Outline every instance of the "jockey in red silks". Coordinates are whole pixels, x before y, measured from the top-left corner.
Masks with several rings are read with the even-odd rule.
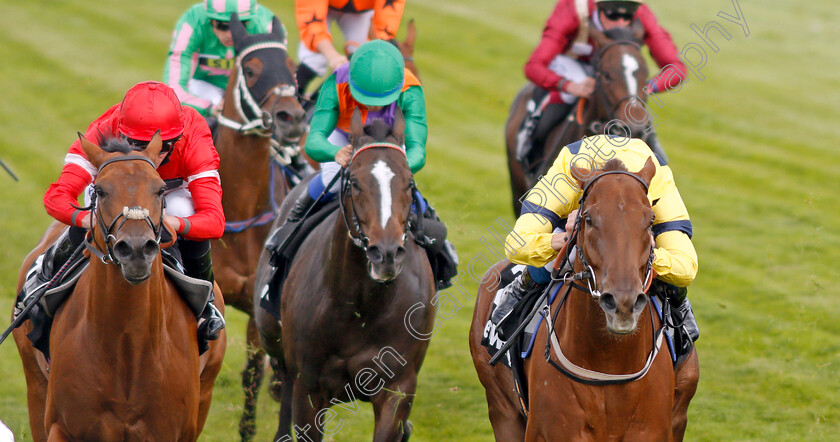
[[[550,130],[566,116],[580,97],[589,97],[594,90],[595,80],[591,77],[592,68],[589,64],[595,53],[593,42],[588,36],[588,26],[594,26],[602,32],[629,26],[635,21],[639,21],[644,31],[643,43],[648,47],[653,59],[662,70],[651,78],[643,92],[648,95],[677,87],[686,76],[686,68],[669,33],[660,25],[650,8],[639,0],[559,0],[547,22],[540,42],[524,66],[525,77],[537,86],[531,101],[527,104],[528,116],[524,119],[519,138],[521,146],[517,146],[517,154],[521,158],[534,147],[541,148]],[[655,133],[651,132],[646,141],[659,155],[665,155],[656,138]]]
[[[218,172],[219,160],[207,123],[195,109],[181,104],[173,90],[163,83],[148,81],[136,85],[129,89],[122,102],[111,107],[88,127],[84,137],[98,144],[107,138],[123,137],[138,150],[145,149],[156,132],[160,131],[163,146],[156,162],[158,174],[167,182],[165,223],[178,235],[177,243],[187,276],[214,282],[209,240],[221,238],[225,221],[222,206],[222,191]],[[43,199],[47,214],[72,227],[44,257],[39,277],[48,282],[52,277],[51,270],[60,267],[83,241],[85,233],[91,226],[90,211],[75,208],[79,195],[85,192],[85,202],[89,202],[93,184],[98,171],[86,157],[78,139],[70,147],[59,179],[50,186]],[[199,319],[199,339],[216,340],[225,323],[223,317],[213,304],[212,290],[210,298]]]

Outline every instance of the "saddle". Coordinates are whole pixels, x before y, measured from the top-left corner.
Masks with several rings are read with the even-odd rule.
[[[80,277],[89,266],[91,260],[80,253],[74,252],[70,259],[62,268],[62,272],[47,290],[28,314],[33,326],[28,336],[34,347],[40,351],[49,359],[49,337],[54,316],[58,309],[72,293]],[[165,275],[173,284],[197,319],[205,307],[213,291],[213,284],[208,281],[187,276],[177,246],[161,250]],[[22,289],[17,295],[14,311],[15,319],[32,300],[37,292],[44,289],[48,283],[39,283],[39,275],[43,272],[54,276],[53,257],[57,249],[62,243],[62,237],[44,253],[37,258],[28,272]],[[80,244],[77,251],[79,251],[86,246]]]

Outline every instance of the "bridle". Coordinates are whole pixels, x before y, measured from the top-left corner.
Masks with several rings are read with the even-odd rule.
[[[545,356],[548,363],[568,377],[578,382],[589,385],[610,385],[631,382],[642,378],[647,374],[661,347],[665,328],[664,323],[659,329],[655,328],[653,312],[650,308],[650,317],[652,329],[657,329],[653,334],[653,347],[643,368],[635,373],[618,375],[592,371],[572,363],[563,353],[554,330],[554,324],[562,307],[572,288],[590,294],[597,301],[601,296],[594,271],[587,261],[582,245],[581,237],[583,233],[581,222],[584,217],[584,203],[589,190],[594,182],[607,175],[621,174],[631,176],[642,185],[647,195],[648,185],[643,180],[634,174],[624,171],[606,171],[591,180],[585,185],[579,201],[579,211],[570,238],[574,238],[574,244],[568,242],[564,249],[564,256],[558,269],[563,269],[570,262],[572,245],[576,244],[578,252],[577,257],[583,270],[575,273],[569,272],[562,275],[557,271],[553,272],[552,277],[554,283],[559,283],[554,293],[564,285],[568,286],[552,316],[550,309],[552,299],[543,294],[544,303],[540,311],[547,328],[548,336],[545,346]],[[653,246],[651,246],[645,274],[644,291],[646,293],[653,279],[652,265],[654,257]],[[585,287],[575,281],[586,280]],[[559,361],[552,360],[551,349]],[[651,299],[645,294],[648,304]]]
[[[603,107],[607,112],[607,122],[617,121],[614,116],[617,109],[627,100],[638,99],[638,96],[629,94],[612,104],[607,96],[603,83],[601,64],[602,58],[609,49],[619,46],[631,46],[641,52],[641,46],[634,41],[628,40],[615,40],[601,47],[596,53],[593,59],[593,63],[596,72],[594,93],[597,97]],[[594,134],[601,131],[599,130],[593,129]],[[644,63],[644,60],[640,60],[640,63]],[[624,136],[626,134],[615,134]]]
[[[244,49],[236,58],[235,68],[237,72],[236,85],[233,92],[235,107],[242,123],[228,118],[220,114],[217,119],[220,124],[245,135],[255,135],[268,138],[272,137],[274,121],[273,108],[271,112],[263,110],[262,106],[273,96],[284,97],[296,97],[296,87],[292,85],[283,85],[272,88],[258,101],[253,96],[248,86],[244,75],[243,64],[245,57],[256,51],[274,49],[287,52],[286,44],[270,41],[255,44]]]
[[[350,189],[351,184],[349,166],[346,168],[342,168],[340,172],[341,176],[341,180],[339,200],[341,215],[348,232],[350,238],[355,246],[367,253],[370,243],[370,239],[362,230],[352,193]],[[372,142],[359,147],[354,153],[351,158],[350,165],[360,153],[371,148],[385,148],[394,149],[402,153],[407,165],[407,159],[404,148],[396,143],[380,142]],[[412,176],[410,183],[412,201],[409,205],[409,215],[412,206],[417,206],[419,211],[419,202],[415,196],[416,190],[416,185]],[[351,213],[349,220],[345,206],[345,197],[349,197]],[[403,233],[403,241],[405,241],[411,224],[407,221]],[[418,214],[419,218],[423,214]],[[355,230],[356,235],[352,234]]]
[[[154,233],[158,245],[161,240],[165,203],[165,199],[161,197],[160,217],[156,226],[149,214],[149,210],[139,206],[125,207],[111,222],[106,224],[101,212],[96,192],[94,192],[89,206],[83,208],[77,207],[77,209],[90,211],[91,225],[96,222],[97,229],[101,234],[106,249],[104,253],[97,248],[96,237],[92,234],[87,237],[84,243],[87,250],[100,259],[105,264],[113,263],[119,265],[119,261],[114,254],[113,246],[116,241],[116,234],[128,220],[145,220]],[[155,164],[150,158],[134,155],[130,155],[109,159],[101,164],[98,170],[99,175],[107,165],[122,161],[140,160],[146,162],[156,170]]]

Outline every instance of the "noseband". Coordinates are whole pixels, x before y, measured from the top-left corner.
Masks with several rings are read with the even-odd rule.
[[[339,199],[339,204],[343,219],[349,235],[355,246],[367,252],[370,243],[370,239],[364,232],[361,227],[350,187],[351,186],[349,168],[341,168],[341,183]],[[363,145],[355,151],[350,161],[351,164],[360,153],[371,148],[388,148],[397,150],[407,159],[404,149],[399,145],[393,143],[381,142],[373,142]],[[415,196],[416,186],[412,176],[410,183],[412,201],[409,205],[409,215],[412,206],[417,206],[419,212],[420,203]],[[350,200],[351,215],[349,221],[345,207],[344,200],[347,195]],[[406,222],[403,234],[403,240],[404,242],[411,224]],[[355,230],[357,236],[352,235]],[[353,227],[351,230],[351,221]]]
[[[95,217],[97,227],[101,234],[106,247],[106,252],[104,253],[94,246],[95,238],[86,239],[84,244],[87,249],[104,263],[120,264],[113,251],[113,244],[116,240],[115,234],[129,220],[145,220],[155,234],[156,241],[159,245],[161,239],[165,204],[165,199],[161,196],[161,203],[160,218],[156,226],[149,215],[149,210],[138,206],[126,207],[107,225],[104,219],[99,206],[96,192],[94,192],[89,206],[76,209],[85,210],[90,210],[91,225]],[[113,163],[122,161],[139,160],[145,161],[155,169],[157,169],[153,161],[146,157],[134,155],[128,155],[107,160],[98,168],[98,175],[107,166]],[[116,231],[112,231],[116,225]]]

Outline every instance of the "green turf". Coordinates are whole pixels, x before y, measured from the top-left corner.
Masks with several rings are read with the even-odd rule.
[[[840,127],[836,122],[840,90],[836,44],[840,37],[840,11],[833,2],[739,1],[750,35],[718,15],[719,10],[734,16],[731,1],[673,2],[650,0],[653,8],[681,48],[690,43],[704,44],[689,26],[716,20],[732,35],[729,41],[714,33],[718,53],[707,48],[703,81],[693,74],[679,92],[661,95],[662,106],[651,104],[659,120],[659,133],[694,225],[701,270],[690,292],[702,333],[700,342],[701,382],[689,412],[688,440],[835,440],[840,433],[838,361],[840,354],[840,307],[838,303],[840,227],[835,208],[840,204]],[[173,24],[191,2],[101,0],[96,2],[6,0],[0,8],[0,156],[22,179],[15,183],[0,170],[0,311],[6,328],[20,263],[49,223],[40,200],[58,174],[68,146],[90,121],[115,102],[137,81],[160,78]],[[415,18],[419,33],[416,56],[427,99],[429,134],[427,167],[417,176],[419,186],[443,216],[464,264],[493,255],[481,242],[499,218],[513,223],[501,132],[511,100],[524,81],[521,67],[538,40],[553,1],[453,0],[409,0],[404,18]],[[492,439],[484,395],[470,360],[466,337],[472,310],[471,300],[456,294],[464,306],[449,319],[441,319],[441,332],[433,339],[421,374],[412,417],[415,441]],[[234,441],[243,400],[239,374],[244,366],[244,314],[229,313],[229,351],[216,385],[211,413],[202,441]],[[21,440],[30,440],[23,375],[14,343],[0,345],[0,416]],[[359,413],[340,412],[347,425],[333,440],[371,440],[373,414],[365,403]],[[278,405],[263,390],[258,409],[258,440],[270,440],[275,430]],[[290,47],[296,53],[297,35],[292,1],[265,0],[291,30]],[[461,279],[466,293],[475,293],[476,284],[467,275]]]

